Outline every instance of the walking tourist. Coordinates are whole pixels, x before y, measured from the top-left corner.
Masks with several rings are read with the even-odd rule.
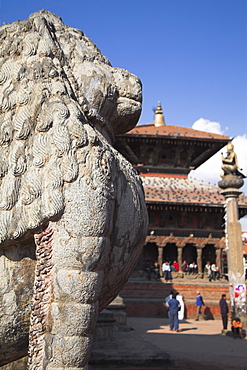
[[[197,308],[196,314],[196,318],[195,321],[198,321],[199,319],[199,315],[202,315],[206,320],[206,317],[201,311],[202,306],[205,306],[202,295],[201,295],[199,291],[197,291],[196,294],[197,294],[196,298],[196,302],[195,304]]]
[[[225,334],[227,330],[228,318],[228,314],[229,310],[228,305],[226,301],[226,295],[224,294],[222,294],[222,297],[219,302],[220,310],[222,319],[223,327],[222,334]]]
[[[174,291],[172,294],[172,300],[171,298],[168,302],[169,313],[170,323],[170,329],[171,331],[174,330],[177,332],[179,332],[179,328],[178,313],[181,307],[179,302],[176,298],[176,294]]]

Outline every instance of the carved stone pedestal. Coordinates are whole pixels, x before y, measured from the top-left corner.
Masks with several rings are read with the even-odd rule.
[[[94,335],[94,348],[106,347],[106,343],[112,343],[113,346],[113,330],[115,322],[114,316],[113,313],[106,309],[103,310],[103,311],[99,313],[95,330]]]
[[[129,330],[128,326],[127,325],[127,315],[124,311],[126,307],[127,306],[123,303],[123,299],[119,296],[118,296],[107,306],[107,310],[108,310],[113,314],[115,321],[115,329],[117,330],[121,330],[125,331]]]

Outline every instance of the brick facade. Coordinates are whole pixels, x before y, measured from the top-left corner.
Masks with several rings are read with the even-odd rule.
[[[169,295],[172,290],[180,293],[184,297],[185,309],[185,318],[192,319],[195,317],[196,309],[195,303],[196,291],[199,290],[203,297],[205,304],[202,311],[206,313],[209,319],[220,319],[219,302],[222,294],[226,294],[228,304],[229,302],[229,291],[227,282],[217,283],[207,283],[175,282],[171,284],[159,282],[146,282],[136,283],[128,282],[120,293],[121,296],[126,307],[125,311],[128,316],[137,317],[167,317],[167,311],[165,307],[165,298]]]

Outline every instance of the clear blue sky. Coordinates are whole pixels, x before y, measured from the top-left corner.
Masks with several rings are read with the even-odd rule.
[[[161,101],[167,124],[191,127],[193,123],[201,117],[213,121],[220,122],[223,132],[230,136],[244,135],[247,130],[247,0],[73,0],[67,1],[49,0],[0,0],[0,24],[26,19],[32,13],[41,9],[49,10],[60,16],[66,24],[80,29],[91,38],[115,67],[124,67],[141,78],[143,85],[143,111],[139,123],[153,123],[153,108]]]

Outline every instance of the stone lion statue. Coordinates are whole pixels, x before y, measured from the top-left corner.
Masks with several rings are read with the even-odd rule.
[[[79,30],[66,26],[59,17],[47,11],[43,10],[33,14],[26,20],[3,25],[0,29],[1,40],[0,59],[0,188],[0,367],[28,354],[28,369],[86,369],[98,313],[112,301],[126,282],[136,264],[146,235],[147,215],[142,186],[138,176],[129,163],[112,146],[116,134],[125,132],[134,127],[140,117],[142,96],[140,79],[123,69],[114,68],[93,43]]]

